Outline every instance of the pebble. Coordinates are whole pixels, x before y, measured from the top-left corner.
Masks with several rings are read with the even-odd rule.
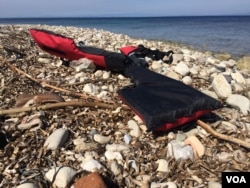
[[[164,187],[169,188],[177,188],[177,185],[173,182],[160,183],[152,182],[150,186],[150,188],[166,188]]]
[[[222,99],[226,99],[228,97],[232,94],[232,90],[231,86],[227,81],[225,77],[221,74],[217,74],[219,75],[215,76],[213,81],[212,82],[212,86],[218,97]]]
[[[212,181],[209,181],[208,184],[208,188],[222,188],[222,185],[220,183]]]
[[[173,54],[172,57],[173,55],[173,60],[172,64],[176,64],[182,60],[183,60],[183,54]]]
[[[111,72],[109,71],[104,71],[102,76],[104,80],[105,79],[109,79],[111,75]]]
[[[155,162],[159,165],[158,166],[157,171],[162,172],[169,172],[168,161],[164,159],[160,159]]]
[[[126,134],[124,136],[124,141],[127,145],[128,144],[130,143],[132,139],[130,135]]]
[[[94,134],[93,139],[97,142],[101,144],[106,144],[110,142],[110,138],[108,136],[104,136],[99,134]]]
[[[181,159],[185,160],[188,159],[188,158],[192,160],[194,159],[194,155],[192,147],[188,145],[185,145],[184,142],[180,142],[176,140],[172,140],[170,143],[169,142],[167,146],[168,152],[168,156],[176,158],[174,159],[177,160]]]
[[[94,172],[101,169],[103,167],[97,160],[91,159],[87,161],[85,161],[81,164],[81,168],[84,170],[91,172]]]
[[[59,129],[58,129],[51,134],[46,140],[44,144],[44,147],[47,147],[47,149],[54,150],[58,149],[58,148],[63,146],[64,143],[68,140],[69,136],[69,131],[67,129],[61,128]]]
[[[96,172],[94,172],[89,174],[85,176],[84,176],[76,181],[74,184],[74,188],[107,188],[107,187],[101,176]]]
[[[137,123],[133,120],[129,120],[128,123],[128,128],[131,129],[130,134],[132,136],[136,137],[140,137],[141,133],[140,128]]]
[[[174,71],[178,73],[183,76],[185,76],[190,72],[189,67],[185,64],[187,63],[181,62],[179,63],[175,66]]]
[[[99,87],[91,83],[87,83],[87,85],[86,83],[83,89],[84,92],[88,94],[93,95],[98,94]]]
[[[162,66],[161,62],[157,61],[153,61],[151,66],[152,70],[154,70],[156,72],[160,73],[162,70]]]
[[[51,182],[53,182],[53,185],[58,187],[59,188],[65,188],[72,180],[76,173],[76,171],[72,168],[70,167],[63,166],[59,167],[51,168],[45,175],[46,178]]]
[[[184,76],[182,80],[182,82],[186,84],[187,85],[191,85],[192,83],[193,82],[191,77],[189,76]]]
[[[110,167],[111,171],[113,172],[115,176],[119,175],[122,171],[119,165],[116,160],[115,160],[111,162]]]
[[[232,78],[238,83],[241,84],[245,85],[246,83],[246,81],[242,74],[238,72],[234,73],[231,73]]]
[[[107,160],[114,160],[114,159],[118,161],[121,160],[123,160],[122,154],[120,152],[116,151],[106,151],[105,154],[104,154]]]
[[[128,152],[130,150],[128,146],[127,145],[117,144],[107,144],[106,146],[106,150],[109,151],[113,151],[124,152]]]
[[[19,185],[15,188],[39,188],[36,184],[30,183],[24,183]]]
[[[89,150],[97,149],[98,147],[96,143],[91,143],[93,142],[87,143],[86,144],[85,139],[76,139],[74,140],[73,141],[73,142],[75,146],[75,150],[77,151],[81,151],[81,152]]]
[[[82,58],[78,60],[74,60],[77,61],[78,66],[75,67],[76,72],[77,72],[84,71],[82,70],[89,72],[87,71],[92,72],[96,69],[96,67],[93,63],[93,61],[86,58]]]
[[[242,114],[246,116],[250,111],[250,100],[246,97],[241,95],[235,94],[230,95],[226,100],[226,103],[232,106],[239,108]]]
[[[38,57],[38,61],[37,59],[38,63],[50,64],[51,63],[51,59],[47,58],[44,58],[40,57],[39,59]]]

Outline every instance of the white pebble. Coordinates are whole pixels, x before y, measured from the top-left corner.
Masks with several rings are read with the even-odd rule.
[[[231,85],[227,82],[226,78],[221,74],[218,74],[220,75],[215,76],[213,80],[212,85],[213,88],[219,98],[224,99],[231,95],[232,91]]]
[[[97,161],[93,159],[92,159],[88,160],[88,161],[81,164],[81,168],[84,170],[91,172],[93,172],[102,168],[102,165]]]
[[[94,74],[95,77],[99,78],[103,75],[103,71],[101,70],[97,70]]]
[[[50,64],[51,63],[51,59],[45,58],[38,58],[37,62],[38,61],[40,63]]]
[[[108,92],[106,91],[101,91],[97,96],[98,98],[102,98],[103,99],[107,98]]]
[[[220,183],[212,181],[209,181],[208,184],[208,188],[222,188],[222,185]]]
[[[46,178],[51,182],[53,182],[53,185],[56,186],[60,188],[64,188],[71,182],[73,177],[75,176],[76,172],[75,170],[69,167],[57,167],[49,170],[45,175]]]
[[[242,114],[246,116],[250,111],[250,100],[244,96],[236,94],[234,94],[230,95],[226,100],[226,103],[232,106],[239,108],[242,113]]]
[[[188,67],[184,62],[181,62],[175,66],[174,71],[178,73],[183,76],[186,76],[190,71]]]
[[[124,142],[127,144],[129,144],[131,140],[132,139],[130,135],[126,134],[125,136],[124,134]]]
[[[21,184],[15,188],[38,188],[38,186],[32,183],[24,183],[22,184]]]
[[[62,146],[67,140],[69,136],[69,131],[67,129],[61,128],[59,129],[58,129],[51,134],[47,139],[44,144],[44,147],[47,147],[47,149],[55,150]]]
[[[194,159],[194,155],[192,147],[188,145],[186,145],[182,142],[179,142],[175,140],[173,140],[169,143],[168,143],[167,147],[168,151],[168,156],[174,157],[175,159],[176,160],[181,159],[185,160],[189,158],[192,160]]]
[[[132,136],[136,137],[140,137],[141,133],[140,129],[137,123],[133,120],[129,120],[128,123],[128,128],[131,129],[130,134]]]
[[[115,176],[119,175],[121,173],[121,169],[120,169],[118,164],[117,161],[112,161],[111,165],[110,166],[111,171],[113,172]]]
[[[111,74],[111,72],[105,71],[103,73],[103,77],[102,75],[103,79],[109,79]]]
[[[117,144],[109,144],[107,145],[106,146],[106,150],[109,151],[120,151],[118,152],[123,151],[129,151],[129,147],[127,145]]]
[[[191,85],[192,83],[192,78],[189,76],[185,76],[184,78],[183,76],[182,82],[186,84],[187,85]]]
[[[112,160],[116,159],[117,161],[122,160],[123,160],[123,158],[120,152],[116,151],[106,151],[105,154],[104,154],[107,160]]]
[[[94,138],[95,141],[101,144],[105,144],[109,142],[110,142],[110,138],[108,136],[104,136],[99,134],[94,134],[93,138]]]
[[[167,161],[164,159],[160,159],[155,162],[159,165],[158,166],[157,171],[162,172],[169,172],[168,161]]]
[[[87,83],[89,84],[85,84],[83,90],[85,93],[94,95],[98,93],[99,87],[91,83]]]
[[[240,84],[244,84],[242,85],[246,84],[246,81],[242,74],[238,72],[234,73],[231,73],[232,78],[238,83]]]
[[[177,185],[173,182],[160,183],[152,182],[150,186],[150,188],[166,188],[164,187],[171,188],[177,188]]]
[[[82,72],[78,72],[80,73],[75,74],[75,78],[78,79],[86,76],[86,73]]]

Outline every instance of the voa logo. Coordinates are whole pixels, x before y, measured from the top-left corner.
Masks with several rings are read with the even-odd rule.
[[[241,183],[247,183],[245,177],[243,176],[226,176],[227,183],[238,183],[236,184]]]

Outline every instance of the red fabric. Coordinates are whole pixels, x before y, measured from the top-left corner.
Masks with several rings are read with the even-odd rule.
[[[120,50],[123,54],[128,55],[132,52],[136,50],[138,48],[134,46],[127,46],[125,47],[120,48]]]
[[[186,117],[182,117],[176,120],[175,122],[171,123],[167,123],[160,127],[155,129],[155,131],[168,131],[178,127],[181,125],[182,125],[195,120],[202,116],[211,112],[213,110],[201,110],[199,111],[198,111],[192,114],[192,116]]]
[[[64,37],[60,35],[51,34],[47,32],[40,30],[34,29],[30,29],[29,31],[39,47],[45,51],[49,52],[51,54],[64,58],[71,60],[77,60],[81,58],[87,58],[92,60],[96,66],[98,66],[106,68],[107,66],[105,62],[104,57],[100,55],[85,53],[84,52],[79,50],[74,42],[74,40],[70,38]]]
[[[181,126],[185,124],[195,120],[202,116],[207,114],[213,111],[214,110],[208,109],[206,110],[202,110],[194,112],[191,116],[187,116],[181,117],[175,121],[173,122],[168,122],[159,127],[153,130],[156,131],[169,131]],[[119,95],[119,98],[127,104],[133,111],[137,116],[139,116],[142,121],[144,121],[144,119],[140,113],[133,108],[134,107],[127,103],[126,102],[123,97]]]

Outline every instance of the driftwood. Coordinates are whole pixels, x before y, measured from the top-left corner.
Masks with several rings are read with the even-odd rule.
[[[203,128],[209,133],[213,136],[223,140],[237,144],[249,149],[250,149],[250,143],[244,141],[227,135],[216,132],[215,130],[210,127],[212,126],[210,126],[204,122],[200,120],[197,120],[197,124]]]
[[[27,107],[16,108],[4,110],[0,110],[0,115],[8,115],[15,114],[23,112],[27,112],[39,110],[57,109],[58,108],[70,107],[74,106],[81,107],[101,108],[104,108],[115,109],[115,106],[113,105],[108,104],[99,102],[87,102],[83,101],[79,100],[81,101],[70,101],[62,102],[47,104],[39,106],[35,106]]]

